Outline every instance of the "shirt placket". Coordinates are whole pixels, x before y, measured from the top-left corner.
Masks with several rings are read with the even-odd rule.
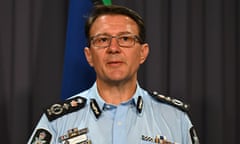
[[[128,106],[126,105],[119,105],[116,110],[115,117],[114,115],[113,128],[113,144],[126,144],[127,142],[126,125],[126,118],[127,114],[126,114],[128,110]]]

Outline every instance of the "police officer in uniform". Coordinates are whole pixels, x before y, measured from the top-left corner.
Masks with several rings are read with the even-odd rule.
[[[41,143],[50,144],[130,144],[149,144],[153,143],[164,144],[171,144],[175,143],[182,144],[198,144],[199,142],[196,133],[187,113],[188,106],[180,101],[160,94],[156,92],[148,92],[141,88],[137,80],[137,72],[140,66],[147,58],[149,51],[149,46],[145,41],[145,29],[143,20],[137,13],[132,10],[125,7],[113,5],[109,6],[97,5],[93,10],[86,23],[85,31],[89,44],[84,50],[85,55],[89,65],[95,69],[96,73],[96,80],[92,87],[87,90],[75,95],[63,102],[57,103],[52,105],[46,109],[27,144]]]

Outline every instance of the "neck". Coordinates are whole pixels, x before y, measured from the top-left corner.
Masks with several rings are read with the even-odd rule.
[[[99,95],[103,98],[106,103],[111,104],[118,105],[122,102],[124,102],[128,100],[132,97],[136,90],[137,85],[135,81],[124,83],[117,83],[113,84],[105,83],[101,81],[97,80],[97,87]]]

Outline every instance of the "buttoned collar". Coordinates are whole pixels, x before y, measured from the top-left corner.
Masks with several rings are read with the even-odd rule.
[[[112,109],[113,108],[118,106],[116,106],[111,104],[107,104],[102,98],[99,94],[97,88],[97,86],[96,81],[91,88],[90,91],[89,96],[90,100],[90,104],[91,108],[93,111],[97,119],[101,114],[101,112],[108,109]],[[129,104],[133,105],[131,106],[136,106],[137,111],[140,113],[142,112],[143,101],[141,96],[142,94],[141,89],[138,83],[137,82],[137,87],[135,92],[131,99],[125,102],[120,103],[124,105]]]

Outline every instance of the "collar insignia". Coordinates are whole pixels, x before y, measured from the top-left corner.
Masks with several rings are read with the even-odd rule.
[[[142,112],[143,104],[143,100],[141,96],[139,96],[137,100],[137,110],[140,114]]]
[[[90,104],[91,109],[93,112],[96,118],[98,119],[101,114],[101,111],[95,99],[91,99]]]

